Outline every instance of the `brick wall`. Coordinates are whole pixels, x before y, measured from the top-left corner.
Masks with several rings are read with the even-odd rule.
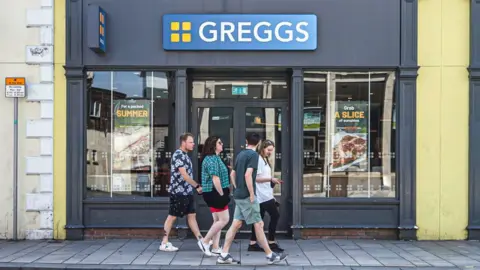
[[[84,231],[84,240],[93,239],[161,239],[164,235],[164,229],[88,229]],[[175,238],[177,235],[176,230],[173,228],[169,236]]]
[[[303,229],[302,232],[302,238],[307,239],[366,239],[389,240],[398,240],[398,230],[394,229]]]
[[[366,239],[389,240],[398,240],[398,230],[394,229],[304,229],[302,232],[302,238],[307,239]],[[163,229],[88,229],[84,231],[84,238],[87,239],[160,239],[163,237],[164,233]],[[177,234],[174,228],[171,233],[171,237],[176,238]],[[192,238],[192,236],[189,230],[188,238]],[[245,238],[239,235],[238,234],[236,238]]]

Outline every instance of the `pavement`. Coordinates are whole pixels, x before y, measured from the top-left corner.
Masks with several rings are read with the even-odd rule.
[[[266,266],[266,260],[263,252],[247,252],[248,240],[236,240],[231,249],[231,253],[234,258],[241,260],[241,265],[226,266],[216,265],[216,258],[204,256],[193,239],[171,241],[180,248],[178,252],[163,252],[158,250],[160,240],[95,240],[73,241],[8,241],[0,240],[0,269],[179,269],[289,269],[293,270],[322,269],[333,269],[338,270],[357,269],[361,270],[374,269],[394,269],[399,270],[416,268],[421,269],[469,269],[480,268],[480,242],[474,241],[397,241],[351,240],[279,240],[280,244],[289,255],[287,260],[280,265]]]

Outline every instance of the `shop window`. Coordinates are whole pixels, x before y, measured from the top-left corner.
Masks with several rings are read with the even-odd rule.
[[[395,113],[395,72],[344,73],[322,72],[305,72],[304,83],[304,106],[303,131],[304,135],[303,178],[303,197],[396,197],[395,140],[396,136]]]
[[[130,197],[134,196],[149,197],[168,196],[168,189],[170,169],[170,158],[175,146],[174,131],[173,83],[174,78],[173,74],[164,72],[151,72],[108,71],[104,72],[87,72],[87,88],[88,106],[87,111],[87,174],[86,179],[87,197]]]

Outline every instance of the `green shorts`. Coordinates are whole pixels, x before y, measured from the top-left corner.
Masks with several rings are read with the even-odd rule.
[[[235,199],[235,201],[234,219],[239,220],[245,221],[247,225],[250,225],[256,223],[263,221],[262,220],[260,213],[260,205],[256,199],[253,203],[251,203],[249,198],[245,198],[247,199]]]

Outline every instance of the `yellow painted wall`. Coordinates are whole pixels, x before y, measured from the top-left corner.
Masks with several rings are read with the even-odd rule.
[[[65,55],[66,40],[65,37],[65,0],[55,0],[54,3],[54,81],[54,239],[65,239],[66,235],[64,227],[66,223],[66,133],[66,80],[64,75]]]
[[[418,20],[419,25],[418,34],[418,59],[420,67],[417,86],[417,224],[419,228],[417,234],[419,240],[456,239],[465,239],[468,220],[468,77],[467,68],[469,64],[469,18],[470,0],[418,0],[419,5]]]

